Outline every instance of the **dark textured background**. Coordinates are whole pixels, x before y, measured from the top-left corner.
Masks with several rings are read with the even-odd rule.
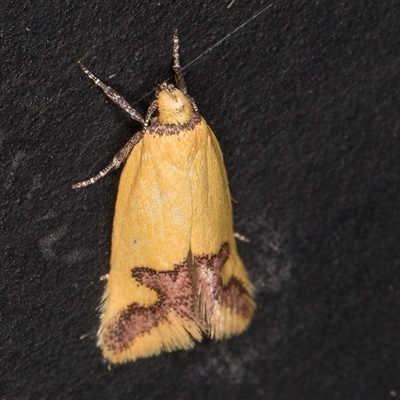
[[[400,364],[399,137],[400,5],[398,1],[238,1],[193,1],[14,1],[3,0],[1,18],[1,99],[0,140],[1,152],[0,213],[2,262],[0,278],[1,307],[0,338],[0,393],[2,399],[372,399],[400,398]],[[104,81],[120,91],[140,112],[145,112],[156,84],[171,76],[171,28],[180,28],[182,66],[200,57],[185,70],[189,92],[220,141],[224,153],[234,200],[236,230],[250,238],[252,243],[239,243],[239,249],[257,289],[257,312],[249,330],[241,336],[224,342],[205,341],[190,351],[181,351],[108,369],[94,343],[99,318],[96,310],[105,285],[98,278],[107,272],[114,204],[120,172],[114,172],[94,186],[74,192],[69,185],[90,176],[106,165],[139,126],[111,102],[83,75],[75,62],[87,54],[86,63]],[[264,8],[263,12],[210,51],[204,52]]]

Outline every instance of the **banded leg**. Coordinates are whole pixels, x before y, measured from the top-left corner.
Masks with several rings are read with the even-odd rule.
[[[143,128],[143,130],[144,132],[147,128],[152,116],[157,109],[158,107],[158,101],[156,100],[154,100],[151,104],[147,111]]]
[[[101,80],[91,73],[89,69],[80,61],[78,63],[80,67],[81,67],[83,71],[95,84],[100,87],[109,98],[131,116],[131,118],[135,120],[144,125],[144,120],[140,113],[131,107],[127,101],[112,88],[104,84]]]
[[[103,177],[109,172],[113,169],[117,169],[126,159],[134,147],[143,137],[143,129],[134,135],[114,157],[111,163],[109,164],[97,174],[89,179],[72,185],[72,189],[77,189],[88,186],[94,183]]]

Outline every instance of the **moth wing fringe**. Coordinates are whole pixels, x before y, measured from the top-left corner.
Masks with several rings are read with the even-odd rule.
[[[198,324],[194,321],[188,319],[184,319],[170,311],[166,320],[139,336],[129,343],[126,343],[125,348],[120,351],[115,351],[107,345],[102,334],[107,330],[107,325],[102,328],[98,333],[99,339],[97,345],[102,349],[103,355],[107,360],[113,363],[124,363],[130,361],[134,361],[140,358],[145,358],[158,355],[162,352],[172,352],[178,350],[187,350],[193,348],[196,341],[202,341],[202,333]]]

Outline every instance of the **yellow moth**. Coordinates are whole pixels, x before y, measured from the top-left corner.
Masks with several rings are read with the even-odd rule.
[[[231,199],[222,154],[215,135],[199,113],[194,101],[188,94],[179,60],[178,32],[173,30],[173,56],[176,85],[163,83],[158,86],[155,99],[150,106],[144,119],[125,99],[103,83],[80,63],[83,70],[105,93],[112,100],[143,126],[116,155],[106,168],[90,179],[73,185],[75,189],[90,185],[126,160],[121,176],[116,203],[112,237],[111,266],[101,307],[101,322],[98,334],[98,345],[102,350],[104,357],[112,363],[122,363],[179,349],[189,349],[205,335],[214,339],[223,339],[239,334],[246,329],[254,313],[253,288],[237,250],[234,236]]]

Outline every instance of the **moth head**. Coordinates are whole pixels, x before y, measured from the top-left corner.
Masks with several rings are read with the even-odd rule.
[[[164,82],[158,86],[158,94],[157,92],[158,105],[159,121],[164,124],[174,124],[178,125],[183,124],[189,121],[193,115],[194,111],[192,104],[183,92],[172,85]]]

